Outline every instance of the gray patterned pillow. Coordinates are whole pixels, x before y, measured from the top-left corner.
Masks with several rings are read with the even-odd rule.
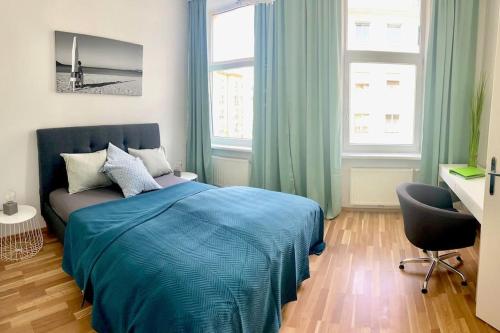
[[[113,160],[130,159],[134,159],[134,156],[131,155],[109,142],[108,144],[107,153],[107,160]]]
[[[131,197],[146,191],[161,189],[161,186],[155,181],[139,158],[127,158],[125,159],[115,159],[109,160],[104,164],[103,171],[119,185],[125,197]]]
[[[111,161],[125,159],[134,159],[134,156],[131,155],[109,142],[108,144],[107,153],[107,161]],[[114,183],[118,183],[113,177],[111,173],[107,173],[108,178]],[[103,169],[102,172],[104,172]]]

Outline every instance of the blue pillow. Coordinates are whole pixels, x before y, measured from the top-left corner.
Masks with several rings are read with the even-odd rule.
[[[125,197],[131,197],[146,191],[161,189],[161,187],[153,178],[149,173],[142,161],[138,158],[130,157],[132,158],[108,159],[103,168],[103,172],[119,185]],[[128,155],[127,153],[123,152],[124,154]]]

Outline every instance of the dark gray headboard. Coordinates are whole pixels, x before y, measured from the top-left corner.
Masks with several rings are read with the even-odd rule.
[[[98,151],[107,148],[109,142],[127,151],[129,147],[136,149],[141,149],[156,148],[160,146],[160,136],[158,124],[130,124],[128,125],[113,125],[59,128],[43,129],[37,130],[39,169],[39,189],[41,205],[48,200],[48,196],[52,190],[62,187],[67,187],[68,183],[64,160],[59,153],[86,153]]]

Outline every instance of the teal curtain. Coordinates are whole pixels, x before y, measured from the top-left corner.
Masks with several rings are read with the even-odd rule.
[[[191,0],[188,4],[189,25],[188,48],[188,112],[187,155],[186,168],[187,170],[198,174],[198,179],[203,182],[211,183],[213,174],[212,170],[211,155],[210,113],[209,97],[207,35],[207,19],[206,0]]]
[[[432,5],[432,17],[426,61],[423,137],[421,171],[421,181],[430,184],[437,184],[439,164],[448,163],[468,163],[468,145],[470,134],[469,115],[474,86],[475,74],[475,61],[479,0],[433,0]]]
[[[341,207],[341,96],[340,90],[341,26],[341,1],[321,0],[276,0],[273,5],[261,4],[256,6],[255,21],[255,70],[253,150],[250,185],[305,196],[319,202],[329,219],[339,214]]]

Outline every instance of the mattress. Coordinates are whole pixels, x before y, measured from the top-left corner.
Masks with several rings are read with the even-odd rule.
[[[69,216],[72,212],[82,208],[110,201],[124,198],[120,188],[116,185],[113,186],[89,190],[73,194],[69,194],[66,188],[59,188],[50,193],[49,198],[49,202],[56,214],[65,222],[69,221]],[[172,174],[167,174],[154,179],[164,188],[188,181],[182,178],[177,177]]]

